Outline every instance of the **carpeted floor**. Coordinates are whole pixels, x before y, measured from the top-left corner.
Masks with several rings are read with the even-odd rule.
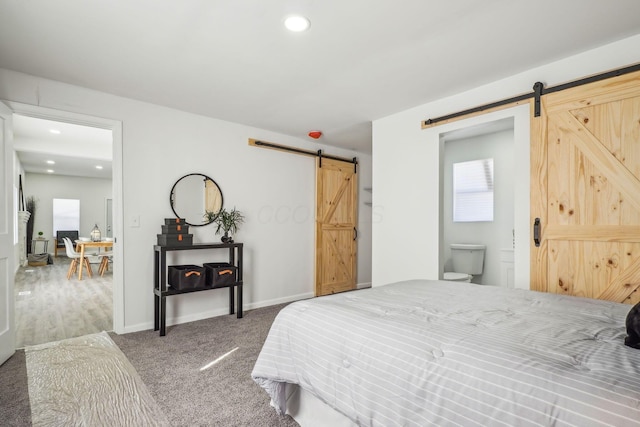
[[[0,418],[3,426],[12,427],[16,427],[31,426],[31,417],[28,390],[26,362],[25,354],[23,350],[18,350],[15,354],[0,367]]]
[[[109,334],[113,340],[127,357],[170,422],[174,426],[298,426],[292,418],[278,416],[270,406],[268,396],[249,376],[273,320],[284,304],[247,311],[243,319],[237,319],[234,315],[224,316],[168,327],[166,337],[161,337],[155,331],[145,331],[123,335]],[[31,426],[24,352],[20,351],[0,367],[0,419],[3,426]],[[229,353],[216,363],[211,363]]]

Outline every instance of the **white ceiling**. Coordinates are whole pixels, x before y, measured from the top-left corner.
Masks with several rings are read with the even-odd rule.
[[[26,172],[96,178],[111,179],[112,175],[112,132],[108,130],[53,121],[19,115],[13,115],[14,148]],[[50,131],[55,130],[61,132],[55,134]],[[54,164],[46,163],[53,160]]]
[[[640,0],[323,0],[135,0],[0,0],[0,67],[212,117],[236,122],[303,138],[313,129],[324,132],[319,142],[365,152],[371,152],[371,121],[376,119],[605,44],[640,33]],[[282,27],[283,17],[293,12],[304,14],[312,21],[310,31],[292,34]]]

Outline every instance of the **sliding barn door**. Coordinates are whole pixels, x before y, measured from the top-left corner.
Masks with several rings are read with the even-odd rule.
[[[542,117],[532,117],[532,179],[531,220],[537,242],[532,242],[531,252],[532,260],[531,271],[532,289],[541,291],[633,303],[640,299],[640,74],[634,73],[542,96]]]
[[[316,296],[325,295],[355,289],[356,284],[357,214],[357,177],[354,163],[321,158],[317,160],[316,187],[316,262],[315,273],[316,277],[315,292]]]

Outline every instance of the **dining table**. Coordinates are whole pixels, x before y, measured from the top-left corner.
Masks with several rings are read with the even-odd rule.
[[[85,255],[85,250],[87,247],[92,248],[112,248],[114,243],[112,240],[88,241],[76,240],[76,252],[80,252],[80,259],[81,261],[80,268],[78,268],[78,280],[82,280],[82,272],[83,270],[82,265],[82,261]]]

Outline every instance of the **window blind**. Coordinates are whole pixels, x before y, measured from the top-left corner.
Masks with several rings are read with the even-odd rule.
[[[493,168],[493,159],[482,159],[453,164],[453,222],[472,222],[493,221],[493,207],[494,191]]]

